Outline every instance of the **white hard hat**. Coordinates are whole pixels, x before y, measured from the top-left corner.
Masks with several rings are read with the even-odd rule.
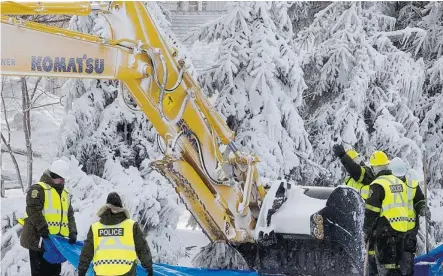
[[[406,175],[407,171],[407,169],[406,165],[402,159],[398,157],[396,157],[392,159],[390,164],[390,168],[392,172],[392,174],[398,177],[402,177]]]
[[[61,160],[55,160],[51,165],[49,169],[49,171],[58,175],[62,177],[62,178],[66,178],[69,176],[70,168],[69,163],[65,161]]]

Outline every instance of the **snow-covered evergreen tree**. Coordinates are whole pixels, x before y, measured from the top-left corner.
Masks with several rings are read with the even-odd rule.
[[[426,78],[423,93],[423,97],[417,103],[416,114],[421,118],[420,132],[423,138],[425,149],[425,164],[427,171],[425,180],[428,185],[428,198],[431,215],[429,234],[437,243],[443,241],[443,218],[439,215],[443,201],[442,197],[443,179],[443,163],[441,157],[443,154],[443,119],[443,46],[443,4],[440,2],[410,2],[400,9],[398,20],[402,27],[407,28],[419,28],[425,31],[426,35],[422,38],[423,42],[418,44],[419,48],[415,49],[406,48],[407,51],[411,52],[415,51],[417,58],[423,58],[426,70]],[[423,249],[424,234],[420,236],[420,244]],[[435,243],[430,243],[431,248]]]
[[[200,252],[195,255],[193,262],[197,267],[202,267],[216,269],[227,269],[246,270],[249,268],[240,253],[233,248],[223,243],[211,243],[201,248]]]
[[[397,49],[389,39],[394,29],[395,19],[383,14],[385,7],[380,3],[335,2],[319,12],[311,25],[299,33],[296,43],[303,52],[305,75],[308,88],[304,111],[307,119],[312,143],[317,161],[330,169],[334,175],[333,179],[336,184],[343,179],[342,167],[332,154],[331,150],[333,143],[342,143],[349,148],[353,147],[367,157],[375,150],[384,150],[390,157],[399,156],[408,161],[412,168],[422,172],[421,150],[423,146],[418,122],[412,111],[414,107],[410,103],[419,98],[424,80],[423,62],[414,60],[412,56]]]
[[[426,112],[423,120],[421,124],[422,126],[421,130],[426,147],[428,171],[427,180],[429,184],[430,188],[436,188],[443,189],[443,163],[441,158],[443,155],[443,57],[439,57],[441,58],[428,70],[430,77],[429,91],[435,91],[435,96],[430,97],[428,98],[429,108]],[[440,92],[436,91],[440,88]]]
[[[217,39],[221,40],[219,51],[215,65],[199,78],[207,94],[219,92],[216,107],[226,119],[231,129],[236,132],[236,142],[247,151],[256,153],[261,160],[258,166],[262,176],[271,178],[286,177],[304,183],[311,183],[319,168],[308,165],[311,157],[311,146],[303,122],[297,110],[301,103],[302,94],[306,86],[303,79],[303,73],[299,65],[299,59],[292,46],[292,24],[288,14],[288,4],[284,2],[234,2],[229,5],[229,13],[214,22],[207,24],[192,35],[203,41],[210,42]]]

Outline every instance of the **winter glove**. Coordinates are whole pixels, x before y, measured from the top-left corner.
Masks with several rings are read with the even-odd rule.
[[[74,244],[75,243],[77,239],[77,235],[74,233],[70,233],[69,236],[69,241],[67,241],[71,244]]]
[[[333,146],[333,150],[336,157],[341,158],[346,154],[345,150],[343,146],[338,144],[336,144]]]
[[[427,209],[426,203],[423,199],[422,201],[418,202],[414,207],[416,210],[419,216],[423,216],[421,217],[427,216],[427,219],[430,219],[430,211],[428,207]]]
[[[148,271],[148,272],[147,276],[153,276],[154,274],[152,266]]]
[[[40,230],[39,233],[40,236],[45,239],[49,238],[49,232],[48,228],[44,228]]]
[[[417,248],[417,239],[412,235],[408,235],[404,238],[404,242],[403,249],[404,251],[409,252],[415,253]]]

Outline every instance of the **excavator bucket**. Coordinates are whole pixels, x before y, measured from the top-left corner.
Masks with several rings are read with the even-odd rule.
[[[334,188],[297,186],[286,182],[280,182],[273,185],[265,197],[258,220],[256,230],[256,244],[245,244],[236,246],[237,250],[242,254],[248,265],[261,273],[271,275],[318,275],[325,276],[362,275],[363,271],[365,252],[363,233],[364,209],[364,202],[357,191],[349,187],[338,187]]]

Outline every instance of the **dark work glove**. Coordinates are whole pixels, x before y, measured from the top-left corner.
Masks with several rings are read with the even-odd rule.
[[[404,239],[404,251],[409,252],[415,253],[417,248],[417,241],[416,237],[413,236],[415,235],[409,234]]]
[[[70,233],[69,236],[69,241],[67,241],[71,244],[74,244],[75,243],[77,239],[77,235],[74,233]]]
[[[48,228],[44,228],[40,230],[39,233],[40,236],[45,239],[49,238],[49,232]]]
[[[341,158],[346,154],[345,150],[343,146],[338,144],[336,144],[333,146],[333,150],[336,157]]]
[[[152,268],[148,270],[148,272],[147,276],[153,276],[154,275],[153,268]]]

